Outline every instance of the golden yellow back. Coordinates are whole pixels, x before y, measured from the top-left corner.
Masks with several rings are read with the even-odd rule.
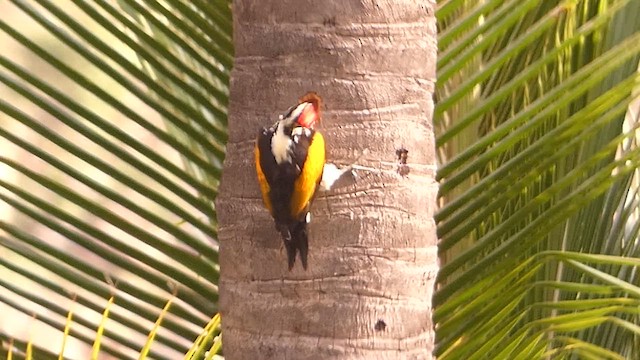
[[[300,175],[296,180],[294,184],[294,190],[290,205],[292,218],[300,220],[301,216],[305,216],[305,210],[308,209],[309,204],[313,197],[321,180],[326,156],[324,139],[321,133],[316,131],[313,136],[311,143],[308,150],[307,157]]]

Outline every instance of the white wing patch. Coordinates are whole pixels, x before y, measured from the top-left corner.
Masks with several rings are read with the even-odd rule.
[[[292,135],[297,136],[303,135],[306,137],[310,137],[311,135],[311,130],[308,128],[299,126],[299,127],[294,128],[292,131]]]
[[[301,127],[297,127],[292,130],[292,135],[293,141],[297,144],[298,144],[301,136],[303,136],[309,138],[311,135],[311,130],[307,128]]]

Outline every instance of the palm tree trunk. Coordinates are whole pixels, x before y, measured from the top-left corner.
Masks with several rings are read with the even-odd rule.
[[[235,0],[234,9],[235,67],[232,74],[229,113],[229,140],[217,207],[219,228],[221,276],[220,294],[225,356],[229,359],[261,359],[392,358],[431,359],[434,337],[431,315],[431,299],[437,268],[437,242],[433,213],[436,205],[435,154],[432,120],[436,53],[435,3],[405,0],[383,1],[333,0],[321,1]],[[320,130],[326,136],[328,161],[340,164],[358,163],[379,170],[359,172],[357,183],[319,197],[312,208],[313,217],[310,229],[309,269],[304,272],[299,264],[289,273],[282,242],[261,200],[253,163],[253,144],[260,128],[271,124],[306,91],[317,91],[326,101]],[[396,150],[401,147],[408,149],[407,176],[399,175]]]

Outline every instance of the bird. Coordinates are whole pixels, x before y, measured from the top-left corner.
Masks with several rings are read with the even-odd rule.
[[[308,263],[309,235],[308,226],[311,220],[310,207],[321,184],[326,158],[325,141],[323,136],[315,127],[320,121],[321,98],[314,92],[308,92],[299,99],[297,104],[289,108],[273,126],[262,128],[256,140],[254,150],[256,171],[263,202],[274,220],[276,230],[280,233],[287,253],[288,267],[290,272],[295,264],[296,255],[299,254],[302,267],[307,270]]]

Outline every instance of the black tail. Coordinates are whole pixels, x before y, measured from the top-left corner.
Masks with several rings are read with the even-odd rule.
[[[308,234],[307,223],[304,219],[303,221],[294,222],[288,225],[279,226],[279,230],[282,236],[287,253],[289,270],[292,270],[294,265],[297,252],[299,252],[302,265],[305,271],[307,268],[308,242]]]

